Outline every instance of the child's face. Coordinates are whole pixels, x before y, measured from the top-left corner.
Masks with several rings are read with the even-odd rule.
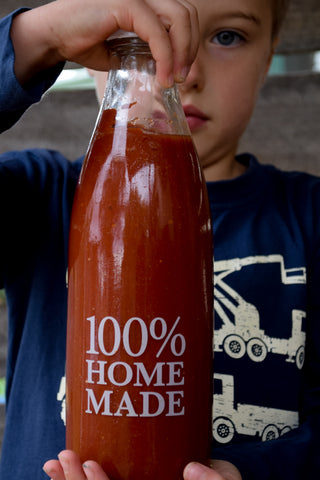
[[[200,45],[198,54],[185,83],[180,87],[181,99],[202,166],[207,180],[216,180],[232,178],[242,173],[243,168],[235,159],[238,143],[249,121],[254,108],[257,96],[266,74],[270,63],[274,46],[271,37],[272,14],[271,9],[271,0],[189,0],[198,9],[200,28]],[[106,73],[95,72],[98,97],[102,98],[106,79]]]
[[[180,89],[182,102],[192,134],[207,180],[215,180],[231,178],[243,172],[242,168],[234,159],[237,149],[238,142],[245,129],[253,111],[257,95],[262,84],[270,62],[273,48],[271,36],[272,13],[270,0],[190,0],[198,10],[200,26],[200,46],[197,57],[185,82]]]

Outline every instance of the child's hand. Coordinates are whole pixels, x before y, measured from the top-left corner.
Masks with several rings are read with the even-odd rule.
[[[77,455],[73,452],[69,450],[64,450],[58,456],[59,460],[50,460],[45,463],[43,469],[48,476],[53,480],[109,480],[107,476],[100,466],[95,462],[89,461],[82,465]]]
[[[242,476],[236,467],[230,463],[225,461],[217,460],[211,460],[211,468],[205,466],[194,462],[187,465],[184,471],[184,480],[242,480]]]
[[[87,461],[82,465],[77,455],[73,452],[69,450],[64,450],[58,456],[59,460],[50,460],[46,462],[43,468],[46,474],[53,480],[109,480],[102,468],[95,461]],[[187,465],[184,471],[184,480],[242,480],[240,473],[233,465],[228,462],[216,460],[211,462],[212,469],[205,466],[194,462]]]
[[[21,14],[14,18],[11,33],[16,55],[15,71],[18,78],[23,82],[31,78],[30,73],[26,67],[28,61],[31,68],[40,70],[64,60],[74,61],[86,67],[97,70],[108,70],[108,54],[105,43],[106,38],[119,29],[133,31],[149,44],[157,65],[157,78],[163,86],[169,86],[175,81],[183,81],[197,52],[198,44],[198,19],[195,7],[184,0],[58,0]]]

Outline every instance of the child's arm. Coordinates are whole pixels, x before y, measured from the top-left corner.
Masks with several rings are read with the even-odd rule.
[[[174,0],[159,1],[155,0],[91,0],[59,0],[22,13],[14,18],[11,30],[11,36],[15,52],[15,74],[21,84],[25,84],[39,72],[66,60],[70,60],[95,70],[108,70],[108,53],[105,46],[105,39],[118,29],[136,32],[142,39],[148,42],[157,64],[157,73],[159,81],[165,86],[171,85],[173,80],[182,81],[185,77],[197,51],[198,23],[196,9],[185,1]]]
[[[159,2],[155,0],[92,0],[57,0],[32,10],[21,11],[0,20],[0,132],[11,127],[31,104],[39,101],[45,90],[51,86],[63,67],[63,60],[70,60],[91,68],[106,70],[108,66],[108,53],[105,47],[105,39],[119,28],[133,30],[149,43],[157,64],[158,79],[165,85],[171,82],[172,74],[178,82],[186,75],[196,53],[198,42],[198,20],[196,10],[184,0],[167,0]]]

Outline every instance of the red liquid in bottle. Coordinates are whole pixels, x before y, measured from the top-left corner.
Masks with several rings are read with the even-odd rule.
[[[190,137],[186,136],[156,134],[130,125],[123,129],[113,126],[115,111],[107,110],[102,116],[86,159],[74,202],[70,235],[67,367],[67,447],[79,453],[82,461],[93,459],[99,462],[111,479],[151,480],[177,480],[182,477],[183,468],[189,461],[196,460],[205,463],[210,455],[212,383],[212,241],[206,191]]]

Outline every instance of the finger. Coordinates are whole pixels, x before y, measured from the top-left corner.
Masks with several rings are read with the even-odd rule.
[[[169,34],[167,30],[167,26],[161,19],[155,10],[144,1],[142,2],[130,3],[130,10],[123,11],[117,17],[117,21],[118,27],[128,31],[133,31],[143,40],[148,43],[153,57],[156,63],[157,77],[161,85],[165,87],[172,86],[174,81],[173,68],[174,61],[173,58],[173,48]]]
[[[242,477],[238,469],[234,465],[227,461],[210,459],[210,467],[220,474],[223,478],[233,480],[240,480],[243,478]]]
[[[65,480],[86,480],[86,478],[83,470],[81,461],[76,453],[69,450],[65,450],[60,452],[58,456],[60,464],[63,470]],[[55,478],[54,480],[60,480],[60,478],[58,479]]]
[[[93,47],[89,50],[82,54],[74,55],[72,60],[80,65],[92,70],[101,71],[107,71],[110,66],[109,62],[110,56],[110,51],[109,53],[105,40]]]
[[[88,480],[108,480],[108,477],[99,464],[93,461],[86,461],[83,465],[83,470]]]
[[[185,468],[183,474],[184,480],[224,480],[222,476],[221,475],[210,468],[196,462],[190,462]]]
[[[65,480],[65,478],[64,473],[59,461],[57,460],[49,460],[44,464],[43,469],[46,474],[53,480]]]
[[[175,81],[180,82],[184,81],[197,53],[199,40],[199,27],[198,16],[196,8],[186,0],[180,0],[173,2],[170,0],[163,0],[161,3],[156,0],[148,0],[149,3],[159,16],[165,27],[168,32],[173,52],[173,69]]]

